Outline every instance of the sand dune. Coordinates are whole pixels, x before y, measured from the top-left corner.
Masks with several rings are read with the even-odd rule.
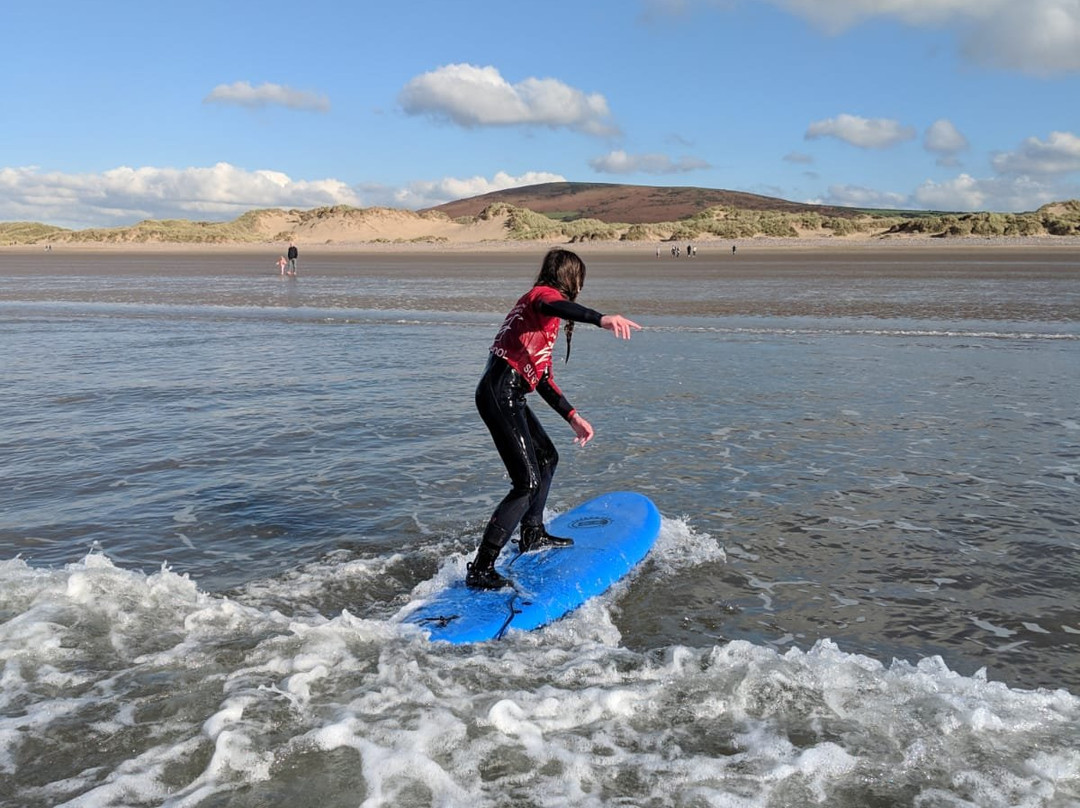
[[[916,211],[874,211],[829,208],[709,189],[557,183],[499,192],[422,211],[339,206],[302,210],[267,209],[250,211],[231,221],[149,220],[125,227],[72,230],[25,222],[0,223],[0,246],[71,245],[94,247],[133,245],[207,246],[232,247],[295,243],[308,247],[347,248],[407,245],[449,248],[531,245],[549,243],[632,245],[741,243],[766,240],[790,244],[843,244],[932,238],[949,240],[1025,238],[1056,242],[1080,239],[1080,201],[1047,204],[1035,212],[1019,214],[983,213],[936,214]]]

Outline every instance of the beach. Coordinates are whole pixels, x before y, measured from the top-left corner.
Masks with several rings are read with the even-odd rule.
[[[0,248],[0,333],[4,349],[0,538],[0,805],[646,805],[1072,805],[1080,801],[1080,556],[1078,372],[1080,365],[1080,244],[1054,240],[755,241],[699,243],[697,257],[672,258],[663,243],[572,244],[589,266],[581,303],[632,317],[645,327],[627,344],[582,325],[557,380],[598,431],[584,450],[541,401],[533,404],[562,455],[549,506],[553,515],[605,490],[637,490],[655,501],[663,518],[658,546],[627,581],[549,628],[462,650],[434,644],[403,618],[438,587],[460,577],[507,479],[471,400],[495,328],[535,275],[547,243],[299,245],[299,277],[282,279],[274,263],[287,245]]]
[[[826,317],[852,315],[874,317],[905,316],[1070,319],[1079,317],[1077,300],[1070,293],[1054,299],[1029,300],[1022,292],[993,299],[994,289],[1060,282],[1071,285],[1080,270],[1080,242],[1040,238],[954,240],[908,237],[895,240],[754,239],[741,242],[700,242],[696,257],[671,257],[669,244],[610,242],[564,246],[576,250],[587,262],[593,278],[603,284],[597,306],[626,307],[647,314],[809,315]],[[416,282],[426,278],[455,300],[455,306],[482,312],[492,307],[485,289],[470,298],[454,288],[453,281],[482,282],[485,278],[529,277],[549,243],[503,241],[452,245],[388,243],[301,245],[301,274],[324,278],[379,278],[388,274]],[[65,245],[47,253],[39,247],[0,248],[6,271],[83,276],[259,277],[278,274],[274,245],[254,249],[251,245],[110,244],[106,245]],[[26,291],[5,283],[0,299],[19,299]],[[211,302],[215,289],[191,291],[191,299]],[[116,299],[139,292],[126,286],[111,293]],[[733,295],[722,290],[728,280],[741,286]],[[694,295],[695,284],[712,288],[711,294]],[[782,294],[787,283],[798,286],[799,295]],[[636,295],[626,280],[647,291]],[[109,299],[108,289],[96,289],[94,294]],[[669,287],[669,291],[655,294],[652,286]],[[979,295],[968,294],[968,287],[983,290]],[[239,289],[237,301],[242,302],[247,291]],[[762,296],[751,295],[756,282]]]

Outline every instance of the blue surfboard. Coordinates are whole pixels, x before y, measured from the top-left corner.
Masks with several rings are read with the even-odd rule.
[[[404,619],[427,630],[432,640],[460,644],[499,639],[510,629],[533,630],[560,618],[606,590],[630,572],[648,553],[659,535],[661,519],[657,507],[645,496],[631,492],[614,492],[597,497],[554,519],[547,528],[554,535],[573,537],[575,544],[567,548],[551,548],[524,554],[518,553],[515,545],[507,545],[496,568],[514,581],[514,587],[491,591],[470,590],[461,579],[429,598]]]

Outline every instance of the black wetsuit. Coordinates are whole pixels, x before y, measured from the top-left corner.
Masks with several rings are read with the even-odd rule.
[[[493,513],[485,539],[501,549],[519,523],[534,526],[542,524],[543,512],[558,458],[555,446],[526,402],[526,395],[530,392],[529,383],[503,358],[492,353],[476,390],[475,401],[479,412],[489,430],[510,477],[512,488]],[[545,315],[599,326],[602,314],[568,300],[540,303],[540,309]],[[568,422],[575,411],[547,371],[540,378],[535,388],[542,398]]]

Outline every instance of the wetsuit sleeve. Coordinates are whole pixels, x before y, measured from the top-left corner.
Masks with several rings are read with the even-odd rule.
[[[575,410],[566,398],[549,373],[544,373],[537,385],[536,390],[546,403],[559,413],[565,420],[569,421]]]
[[[539,310],[544,314],[566,320],[588,323],[599,327],[601,325],[602,313],[568,300],[562,299],[549,301],[540,301]]]

